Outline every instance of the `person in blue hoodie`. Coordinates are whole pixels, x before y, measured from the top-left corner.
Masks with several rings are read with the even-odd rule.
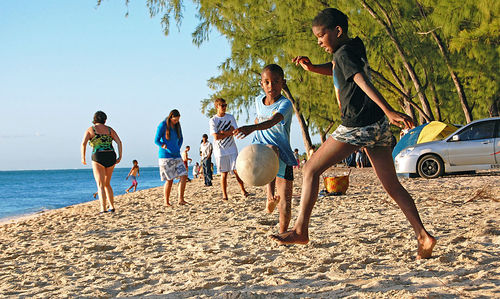
[[[180,119],[180,114],[178,110],[174,109],[169,114],[167,118],[159,124],[155,138],[155,144],[159,146],[159,167],[161,179],[162,181],[166,181],[164,187],[164,198],[166,207],[172,206],[170,205],[169,198],[174,178],[179,178],[180,182],[178,188],[178,201],[179,205],[184,205],[188,203],[184,200],[184,194],[188,173],[181,157],[180,151],[183,141],[181,126],[179,121]]]

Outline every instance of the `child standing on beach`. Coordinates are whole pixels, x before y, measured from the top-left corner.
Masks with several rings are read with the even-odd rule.
[[[210,134],[212,134],[214,138],[214,147],[213,151],[218,171],[221,175],[221,185],[223,196],[223,200],[228,200],[227,189],[227,176],[230,171],[233,172],[239,185],[243,195],[246,197],[250,194],[245,189],[243,181],[239,177],[236,170],[236,161],[238,154],[238,150],[233,135],[233,131],[237,128],[237,124],[233,115],[226,113],[227,105],[225,100],[221,98],[217,98],[214,103],[217,113],[209,120]]]
[[[180,179],[178,190],[178,202],[181,206],[188,203],[184,200],[184,194],[188,173],[181,157],[180,151],[183,141],[181,126],[179,121],[180,119],[180,114],[178,110],[174,109],[169,114],[167,118],[159,124],[155,138],[155,144],[159,146],[159,167],[161,180],[166,181],[164,187],[164,200],[167,207],[171,206],[169,198],[173,181],[176,177]]]
[[[291,102],[280,93],[285,86],[286,82],[284,78],[284,73],[281,67],[275,64],[265,66],[262,72],[260,85],[265,93],[265,97],[256,99],[256,107],[257,117],[254,125],[249,125],[241,127],[235,130],[234,133],[238,138],[243,138],[255,131],[257,131],[252,143],[265,144],[270,146],[278,153],[279,161],[279,169],[276,179],[267,185],[267,198],[266,211],[271,214],[278,203],[279,214],[280,212],[279,221],[280,225],[279,232],[283,233],[287,231],[291,218],[291,205],[293,182],[293,168],[297,163],[290,145],[290,129],[293,113],[293,107]]]
[[[133,160],[133,165],[126,178],[128,180],[129,176],[130,178],[131,176],[132,184],[127,190],[126,188],[126,192],[127,194],[130,190],[130,189],[134,188],[133,192],[135,192],[137,188],[138,185],[137,178],[140,175],[139,170],[138,162],[137,160]]]
[[[347,16],[335,8],[327,8],[319,13],[313,21],[312,30],[318,41],[318,45],[333,55],[333,61],[323,64],[313,65],[308,57],[302,56],[295,57],[292,61],[306,70],[325,75],[333,76],[335,88],[340,102],[342,123],[321,147],[312,156],[304,165],[300,212],[292,230],[271,237],[282,244],[305,244],[309,242],[308,230],[311,214],[318,195],[319,181],[320,175],[331,166],[341,161],[358,148],[365,147],[369,158],[377,176],[388,194],[394,199],[407,218],[414,230],[418,242],[417,259],[430,257],[436,242],[435,238],[428,233],[423,225],[413,199],[397,178],[391,154],[391,133],[389,129],[389,123],[404,127],[411,127],[413,123],[410,117],[393,109],[369,80],[369,74],[365,47],[358,37],[352,39],[348,37],[348,25]]]

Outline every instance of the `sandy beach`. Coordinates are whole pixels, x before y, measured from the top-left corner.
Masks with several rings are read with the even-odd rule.
[[[484,172],[474,175],[456,175],[432,180],[401,178],[402,183],[414,197],[426,227],[438,240],[433,257],[427,260],[415,261],[416,243],[412,229],[402,213],[382,189],[371,168],[352,170],[347,195],[320,197],[314,209],[310,231],[311,242],[307,245],[279,246],[267,237],[277,231],[278,213],[265,214],[265,189],[258,187],[249,187],[252,196],[246,200],[240,193],[234,177],[229,178],[229,202],[223,202],[218,177],[214,178],[214,187],[204,187],[200,178],[187,184],[186,193],[187,206],[176,205],[177,189],[173,191],[173,208],[164,208],[161,187],[123,195],[116,198],[117,212],[98,215],[98,205],[96,201],[51,211],[0,225],[0,298],[33,297],[37,298],[72,297],[227,298],[437,298],[500,297],[500,172]],[[295,172],[292,224],[297,214],[302,178]],[[329,174],[343,175],[347,168],[330,168]]]

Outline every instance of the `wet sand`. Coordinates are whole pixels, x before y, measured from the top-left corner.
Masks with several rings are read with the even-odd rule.
[[[97,201],[59,209],[0,225],[0,297],[33,297],[38,298],[65,297],[252,298],[417,298],[500,297],[500,172],[482,172],[477,175],[457,175],[432,180],[401,178],[402,183],[414,197],[427,229],[438,238],[433,257],[415,262],[416,248],[413,231],[401,212],[382,189],[371,169],[353,169],[347,195],[320,197],[314,209],[310,231],[311,242],[307,245],[278,246],[267,237],[277,231],[278,213],[265,214],[265,189],[258,187],[247,187],[253,195],[246,200],[240,193],[234,177],[230,175],[229,202],[223,202],[218,177],[214,178],[214,187],[204,187],[200,178],[187,184],[186,195],[187,206],[176,205],[177,189],[173,188],[172,207],[164,208],[161,187],[123,195],[116,198],[116,213],[99,214]],[[300,198],[301,173],[295,172],[292,224],[296,216]],[[346,168],[331,168],[328,173],[342,175]]]

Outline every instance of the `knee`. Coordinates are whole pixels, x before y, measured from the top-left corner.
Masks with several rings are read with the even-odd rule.
[[[307,161],[302,169],[303,176],[312,176],[319,175],[318,171],[319,170],[315,168],[313,164],[308,161],[308,163]]]

